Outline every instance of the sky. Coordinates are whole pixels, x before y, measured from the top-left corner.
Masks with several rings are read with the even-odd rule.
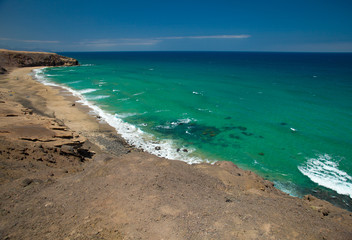
[[[216,1],[180,0],[175,1],[139,0],[87,0],[83,1],[75,0],[0,0],[0,48],[19,50],[34,50],[59,52],[76,51],[268,51],[291,52],[352,52],[352,0],[241,0]]]

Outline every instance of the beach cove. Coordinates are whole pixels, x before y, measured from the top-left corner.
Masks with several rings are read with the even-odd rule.
[[[352,235],[352,220],[351,213],[311,196],[307,196],[303,199],[292,197],[275,188],[272,183],[249,171],[244,171],[229,161],[217,162],[211,165],[207,163],[191,164],[176,160],[169,160],[149,154],[131,146],[110,126],[98,116],[91,113],[88,107],[77,102],[78,98],[61,88],[46,86],[33,79],[31,73],[34,68],[12,68],[6,74],[1,76],[1,129],[0,134],[2,143],[1,156],[1,237],[11,239],[30,239],[34,238],[59,239],[318,239],[349,239]],[[36,128],[41,131],[29,131]]]
[[[190,163],[229,161],[244,169],[253,171],[269,180],[274,182],[276,187],[291,195],[300,197],[311,194],[346,209],[352,210],[352,166],[350,161],[352,157],[350,135],[352,98],[350,92],[352,75],[350,68],[352,61],[352,54],[294,53],[216,52],[97,52],[95,53],[66,53],[82,61],[81,65],[67,68],[49,68],[35,70],[35,78],[43,84],[62,87],[79,98],[79,102],[89,107],[91,111],[114,128],[129,144],[155,155],[169,159],[180,160]]]

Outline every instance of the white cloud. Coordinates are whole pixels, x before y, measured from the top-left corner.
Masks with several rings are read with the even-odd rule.
[[[60,41],[52,41],[38,40],[18,40],[18,41],[30,43],[50,43],[48,44],[55,43],[60,43]]]
[[[155,39],[165,40],[182,39],[243,39],[251,37],[250,35],[243,34],[241,35],[214,35],[196,36],[181,36],[167,37],[163,37],[157,38]]]
[[[154,45],[160,42],[160,40],[152,39],[137,39],[139,38],[134,39],[120,38],[118,39],[103,39],[93,40],[91,41],[87,40],[79,42],[79,44],[84,46],[91,47],[105,48],[117,46],[147,46]]]
[[[251,37],[250,35],[246,35],[242,34],[243,35],[217,35],[195,36],[177,36],[165,37],[143,38],[124,38],[108,39],[86,40],[79,42],[79,45],[88,47],[105,48],[113,47],[118,46],[152,46],[157,44],[163,41],[171,40],[188,39],[243,39]]]

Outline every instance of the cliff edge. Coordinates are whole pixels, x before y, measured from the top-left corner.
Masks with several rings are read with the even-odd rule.
[[[79,64],[76,59],[62,56],[55,53],[39,52],[15,51],[3,49],[0,49],[0,74],[3,74],[7,72],[7,70],[16,67],[24,67],[47,66],[74,66]]]

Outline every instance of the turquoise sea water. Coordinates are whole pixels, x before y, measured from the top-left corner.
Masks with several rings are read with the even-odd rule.
[[[173,159],[181,159],[189,162],[230,160],[244,169],[252,170],[275,183],[278,188],[296,196],[312,194],[330,201],[347,209],[352,210],[352,54],[294,53],[199,52],[107,52],[103,53],[61,53],[79,60],[82,66],[44,69],[37,72],[38,80],[64,85],[116,129],[131,143],[157,155]]]

